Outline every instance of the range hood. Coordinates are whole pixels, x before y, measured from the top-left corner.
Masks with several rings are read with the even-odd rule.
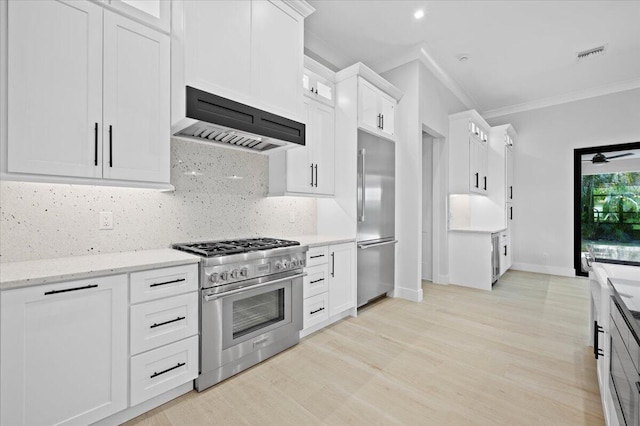
[[[207,92],[186,85],[186,118],[172,126],[172,134],[176,137],[202,143],[211,143],[230,148],[245,150],[262,153],[269,153],[292,147],[305,145],[305,124],[301,123]]]

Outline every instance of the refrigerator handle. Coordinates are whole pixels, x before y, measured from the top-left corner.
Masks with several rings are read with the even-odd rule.
[[[360,201],[359,205],[360,209],[360,213],[358,219],[359,222],[363,222],[365,219],[365,213],[364,215],[366,199],[365,198],[365,168],[366,164],[365,155],[365,149],[361,149],[359,152],[361,163],[361,182]]]

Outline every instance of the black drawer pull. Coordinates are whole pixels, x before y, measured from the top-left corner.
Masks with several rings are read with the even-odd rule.
[[[95,285],[89,285],[81,287],[72,288],[60,290],[53,290],[45,292],[44,295],[49,295],[74,291],[89,289],[93,288],[97,288],[99,286],[94,284]]]
[[[319,282],[324,281],[324,278],[320,278],[322,279],[318,279],[316,280],[310,281],[310,284],[314,284]]]
[[[484,186],[483,188],[486,192],[487,188],[487,177],[485,176],[483,177],[484,181]]]
[[[314,314],[322,311],[326,309],[323,307],[321,308],[320,308],[316,310],[310,312],[310,315],[313,315]]]
[[[187,279],[185,278],[180,278],[182,279],[177,279],[169,281],[157,283],[151,284],[150,287],[154,287],[164,285],[180,282],[184,281]]]
[[[507,256],[507,245],[505,245],[504,248],[504,256]]]
[[[475,188],[479,188],[479,173],[475,173],[475,178],[476,182],[475,184]]]
[[[151,328],[151,329],[168,324],[182,320],[183,320],[187,317],[178,317],[174,319],[160,323],[155,323],[149,327]]]
[[[322,254],[320,255],[310,256],[311,259],[323,257],[326,255]]]
[[[176,365],[160,372],[155,372],[149,377],[152,378],[152,379],[160,375],[164,374],[168,372],[186,365],[186,363],[182,362],[183,363],[179,363]]]
[[[98,124],[99,123],[95,122],[94,131],[94,165],[97,166],[98,164]]]
[[[113,152],[112,148],[113,142],[113,134],[112,125],[109,125],[109,167],[113,167]]]

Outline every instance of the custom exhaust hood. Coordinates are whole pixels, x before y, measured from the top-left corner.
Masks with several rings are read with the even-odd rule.
[[[186,117],[172,126],[172,134],[176,137],[202,143],[210,143],[230,148],[262,153],[269,153],[292,147],[305,145],[305,124],[301,123],[207,92],[186,85]]]

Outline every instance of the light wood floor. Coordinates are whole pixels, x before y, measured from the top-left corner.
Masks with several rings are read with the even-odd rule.
[[[349,318],[307,337],[298,345],[202,393],[191,392],[131,421],[130,425],[309,425],[315,424],[496,425],[604,425],[592,349],[588,347],[588,286],[586,280],[510,271],[505,274],[490,292],[424,283],[424,301],[419,303],[387,298],[360,310],[357,318]]]

